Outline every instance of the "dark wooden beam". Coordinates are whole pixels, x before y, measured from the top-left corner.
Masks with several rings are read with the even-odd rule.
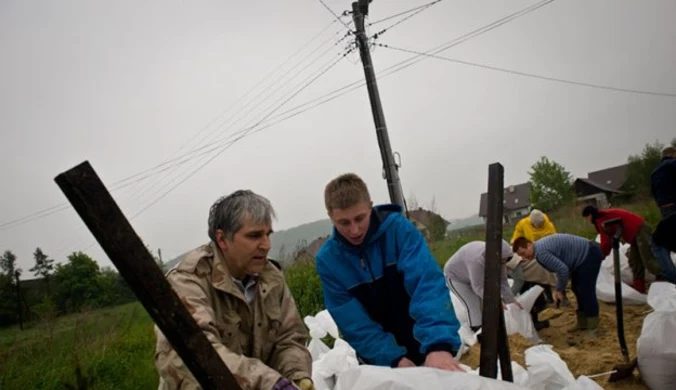
[[[57,176],[55,180],[58,185],[139,300],[203,389],[241,389],[234,377],[183,304],[142,242],[90,164],[86,161],[79,165]]]
[[[479,374],[484,377],[497,378],[497,364],[499,356],[502,379],[508,381],[513,381],[510,356],[500,290],[503,219],[504,179],[504,170],[501,164],[496,163],[489,165],[489,172],[487,202],[486,245],[485,258],[484,290],[482,314],[482,337]]]

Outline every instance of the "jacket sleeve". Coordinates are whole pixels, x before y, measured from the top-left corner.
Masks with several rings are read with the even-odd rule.
[[[280,324],[276,338],[274,349],[269,359],[270,366],[277,370],[281,375],[290,380],[295,381],[305,378],[311,378],[312,357],[305,345],[308,338],[308,333],[299,313],[292,295],[285,282],[280,307],[281,311]]]
[[[603,255],[606,257],[610,254],[612,247],[610,238],[608,236],[603,229],[603,226],[602,221],[598,221],[597,224],[597,229],[599,233],[600,237],[600,245]]]
[[[411,298],[409,312],[415,323],[413,330],[414,336],[421,344],[421,353],[425,354],[435,351],[446,351],[454,354],[459,350],[461,342],[458,332],[460,328],[441,269],[432,255],[422,234],[403,215],[394,220],[395,238],[399,253],[397,266],[403,277],[406,290]]]
[[[551,272],[554,272],[557,276],[557,282],[556,289],[561,292],[565,291],[567,285],[568,279],[569,270],[565,263],[551,253],[552,252],[545,251],[541,251],[536,254],[537,262],[541,264],[543,267]]]
[[[503,263],[501,266],[501,280],[500,287],[501,295],[504,301],[508,303],[514,302],[515,300],[514,296],[513,296],[511,288],[508,282],[507,273],[507,268]]]
[[[220,331],[216,326],[215,316],[211,301],[202,286],[200,278],[193,274],[179,271],[169,272],[167,277],[182,302],[195,320],[237,381],[243,390],[264,389],[272,389],[275,384],[282,376],[259,360],[234,353],[224,346],[221,340]],[[161,379],[160,383],[167,389],[195,389],[200,388],[198,383],[189,370],[158,328],[154,327],[157,338],[157,346],[155,356],[155,365]]]
[[[364,308],[358,300],[349,294],[346,287],[341,283],[340,278],[336,276],[335,270],[327,268],[327,264],[341,264],[342,259],[334,258],[329,258],[330,254],[319,253],[316,260],[316,267],[322,284],[325,306],[337,325],[345,340],[356,352],[358,356],[374,365],[395,367],[399,360],[406,355],[406,349],[398,345],[392,333],[385,332],[381,325],[372,320]]]

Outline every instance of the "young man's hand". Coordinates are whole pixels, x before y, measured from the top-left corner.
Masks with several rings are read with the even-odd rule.
[[[565,297],[564,293],[557,290],[557,291],[554,292],[554,300],[556,304],[565,302]]]
[[[466,371],[458,364],[450,353],[445,351],[436,351],[428,353],[425,361],[424,366],[428,367],[441,369],[451,371],[462,372]]]
[[[397,367],[399,368],[412,367],[416,367],[416,365],[409,359],[405,357],[403,357],[398,363]]]

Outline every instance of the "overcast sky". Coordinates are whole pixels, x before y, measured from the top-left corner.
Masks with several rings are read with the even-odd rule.
[[[338,40],[348,31],[317,0],[179,1],[5,0],[0,3],[0,113],[1,152],[0,250],[13,249],[26,273],[33,263],[32,254],[37,245],[59,262],[71,251],[86,249],[103,266],[111,264],[72,207],[16,225],[6,223],[68,202],[53,180],[56,175],[88,159],[107,186],[229,135],[363,78],[359,55],[354,51],[276,111],[271,112],[348,48],[351,39]],[[576,176],[626,162],[627,155],[639,152],[645,143],[676,137],[676,98],[589,88],[509,74],[430,58],[381,79],[379,85],[393,149],[401,154],[404,163],[400,173],[406,197],[413,193],[423,205],[434,197],[441,214],[450,219],[478,213],[480,193],[486,191],[488,164],[499,161],[504,165],[506,185],[528,181],[527,169],[543,154],[561,163]],[[151,175],[112,193],[128,217],[139,214],[131,221],[137,232],[153,249],[162,248],[165,261],[207,240],[207,211],[217,197],[245,187],[269,197],[278,211],[277,230],[324,218],[323,186],[336,175],[351,170],[366,179],[376,202],[389,202],[366,88],[361,88],[237,141],[232,147],[193,157],[182,165]],[[625,0],[558,0],[439,54],[446,57],[572,81],[671,94],[676,93],[676,2],[668,0],[639,1]],[[377,42],[414,51],[426,51],[538,2],[534,0],[490,1],[444,0],[382,34]],[[371,22],[423,4],[429,0],[375,0],[371,6]],[[381,70],[413,56],[378,46],[372,53],[376,70]],[[337,14],[351,7],[348,0],[324,0]],[[371,34],[398,21],[399,17],[369,27]],[[219,155],[173,190],[166,193],[219,151]]]

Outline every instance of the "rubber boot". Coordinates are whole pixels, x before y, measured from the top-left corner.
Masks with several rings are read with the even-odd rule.
[[[632,287],[636,290],[642,294],[646,294],[645,280],[639,279],[634,279],[632,283]]]
[[[599,321],[599,317],[587,317],[587,328],[586,332],[588,337],[596,337],[598,332]]]
[[[575,326],[569,329],[568,330],[569,333],[576,332],[578,331],[587,329],[587,323],[588,319],[584,314],[583,312],[579,311],[576,312],[577,317],[577,321]],[[597,318],[597,322],[598,324],[598,320]]]

